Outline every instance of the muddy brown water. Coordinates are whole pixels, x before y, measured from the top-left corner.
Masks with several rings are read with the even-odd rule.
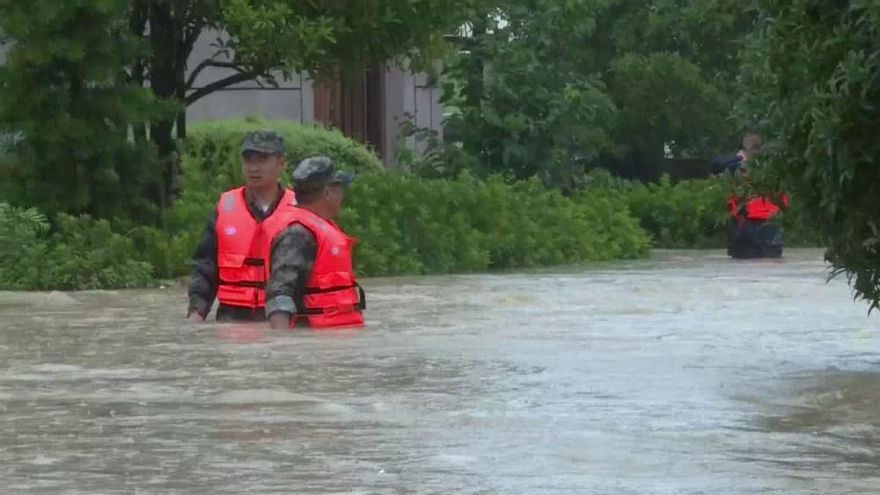
[[[358,332],[269,331],[260,325],[210,324],[195,326],[183,322],[184,290],[65,293],[0,293],[0,493],[435,493],[722,494],[731,493],[880,493],[880,324],[863,303],[855,302],[843,279],[825,283],[826,270],[819,250],[791,250],[784,261],[732,262],[718,252],[660,252],[649,260],[527,273],[368,280],[369,328]]]

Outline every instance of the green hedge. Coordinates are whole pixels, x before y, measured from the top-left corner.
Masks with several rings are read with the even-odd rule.
[[[283,122],[246,120],[195,125],[183,147],[183,195],[164,216],[162,228],[139,226],[124,218],[111,221],[60,215],[51,224],[38,211],[13,208],[0,202],[0,289],[79,289],[136,287],[150,284],[155,279],[188,275],[191,256],[220,192],[240,182],[239,145],[246,130],[268,128],[285,136],[291,164],[309,155],[326,154],[360,175],[351,188],[339,223],[361,241],[355,251],[357,270],[364,276],[447,273],[515,269],[645,256],[650,246],[677,248],[723,247],[727,185],[719,180],[699,180],[642,185],[616,179],[604,172],[592,173],[585,189],[569,197],[547,188],[537,180],[510,183],[496,176],[480,181],[464,174],[455,180],[419,178],[413,175],[387,172],[372,152],[334,131]],[[786,224],[798,227],[795,209],[782,219]]]
[[[383,165],[373,153],[362,145],[344,136],[337,130],[297,124],[289,121],[267,120],[256,118],[238,120],[210,121],[192,126],[183,145],[184,153],[182,159],[183,185],[184,197],[188,194],[199,193],[209,194],[242,184],[244,180],[241,171],[240,149],[243,137],[249,131],[268,129],[276,132],[284,138],[287,162],[292,169],[300,161],[310,156],[322,155],[331,157],[342,167],[360,174],[383,170]]]
[[[199,124],[191,128],[182,162],[183,195],[165,217],[163,229],[130,228],[144,259],[151,263],[161,278],[181,277],[189,272],[189,260],[220,192],[241,182],[239,148],[246,131],[269,128],[284,136],[291,167],[304,157],[322,154],[334,158],[343,167],[359,174],[351,189],[340,223],[361,241],[356,251],[356,264],[361,275],[429,274],[539,266],[640,256],[647,253],[647,238],[625,211],[624,204],[604,196],[573,201],[532,181],[510,185],[497,178],[482,182],[465,177],[455,180],[424,180],[411,175],[390,173],[368,149],[332,130],[284,122],[246,119]]]
[[[726,224],[728,216],[725,206],[730,188],[723,181],[711,179],[701,180],[688,180],[672,183],[667,175],[657,183],[645,184],[636,184],[624,193],[627,205],[642,227],[650,233],[655,247],[662,248],[718,248],[726,246]]]
[[[585,195],[575,200],[548,189],[535,180],[509,184],[498,178],[479,181],[466,177],[455,180],[427,180],[404,174],[379,174],[361,178],[350,189],[346,208],[340,220],[343,227],[363,241],[356,251],[358,270],[365,275],[429,274],[545,266],[637,257],[647,254],[649,244],[647,236],[627,212],[622,202],[598,195]]]
[[[54,231],[49,234],[49,223],[45,217],[34,209],[22,209],[11,207],[5,203],[0,204],[0,284],[2,290],[43,289],[74,290],[142,287],[150,284],[153,279],[153,268],[149,263],[135,260],[138,256],[131,240],[112,231],[110,223],[105,220],[96,220],[85,216],[77,217],[61,214],[56,219]]]
[[[587,190],[595,194],[606,194],[624,201],[629,211],[638,221],[640,226],[649,233],[653,247],[669,249],[694,249],[713,248],[718,249],[726,247],[726,227],[728,216],[726,203],[731,190],[729,182],[721,177],[685,180],[672,182],[668,176],[663,176],[659,182],[646,184],[613,178],[606,170],[596,169],[589,174]],[[782,224],[785,230],[784,242],[787,247],[814,247],[820,245],[815,230],[804,222],[801,212],[802,205],[794,197],[791,207],[774,220]]]

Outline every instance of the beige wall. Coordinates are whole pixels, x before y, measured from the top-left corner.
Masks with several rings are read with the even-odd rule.
[[[275,119],[285,119],[303,123],[312,123],[314,113],[311,85],[306,77],[298,75],[288,82],[278,73],[277,78],[279,85],[277,89],[267,85],[261,86],[255,82],[240,83],[215,92],[199,100],[187,108],[187,118],[191,123],[209,119],[219,119],[257,115]],[[216,51],[216,47],[211,46],[217,38],[218,33],[214,31],[206,31],[199,38],[188,60],[188,68],[193,69],[203,60],[211,57]],[[199,74],[194,87],[201,87],[235,73],[234,69],[216,68],[207,68]],[[217,60],[228,61],[222,57]]]
[[[307,75],[303,74],[290,81],[285,81],[278,75],[281,89],[261,88],[254,82],[243,83],[226,90],[220,90],[191,105],[187,110],[188,121],[196,122],[208,119],[221,119],[257,115],[269,118],[286,119],[306,124],[314,122],[314,98],[313,87]],[[385,76],[385,138],[384,149],[388,151],[383,159],[386,164],[393,166],[398,148],[402,145],[417,149],[424,148],[424,143],[415,143],[411,137],[402,144],[399,137],[401,125],[406,118],[413,118],[418,126],[440,131],[442,127],[442,111],[439,100],[441,90],[427,86],[427,78],[422,75],[415,76],[395,66],[388,66]],[[189,67],[194,68],[201,61],[211,56],[217,50],[211,46],[219,34],[210,30],[200,37],[189,59]],[[233,73],[230,69],[211,68],[201,72],[195,86],[204,85]]]
[[[187,120],[191,123],[212,119],[258,116],[276,119],[284,119],[306,124],[314,123],[314,101],[313,86],[305,73],[285,82],[279,73],[278,80],[281,89],[263,88],[253,82],[242,83],[213,93],[196,102],[187,108]],[[384,88],[385,116],[385,138],[384,149],[388,151],[383,159],[387,165],[393,166],[398,148],[402,146],[419,149],[424,146],[410,138],[402,142],[399,137],[401,124],[408,118],[413,118],[418,126],[442,131],[442,109],[439,102],[440,90],[428,86],[425,75],[414,75],[396,66],[389,66],[386,71]],[[189,68],[194,68],[203,60],[210,57],[216,50],[212,45],[219,33],[207,30],[198,40],[188,62]],[[231,69],[210,68],[201,72],[195,84],[196,88],[205,85],[234,73]],[[0,63],[4,62],[4,47],[0,46]]]
[[[440,89],[428,85],[427,77],[423,74],[414,75],[398,67],[390,67],[386,75],[385,87],[386,131],[385,149],[389,151],[384,159],[386,164],[393,166],[396,154],[401,146],[423,152],[426,142],[416,142],[414,138],[410,137],[404,140],[400,140],[400,126],[407,120],[413,121],[417,127],[430,129],[436,131],[442,138],[442,108],[440,104]]]

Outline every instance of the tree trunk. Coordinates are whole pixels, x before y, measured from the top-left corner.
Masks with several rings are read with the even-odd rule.
[[[472,28],[472,36],[469,47],[470,51],[468,73],[465,79],[464,86],[462,92],[468,105],[474,108],[479,108],[482,102],[484,90],[484,56],[485,56],[483,43],[487,34],[487,29],[488,21],[482,17],[474,21]]]
[[[144,37],[146,30],[146,25],[149,14],[148,5],[142,0],[132,0],[129,23],[129,28],[133,35],[140,39]],[[139,87],[143,87],[145,80],[146,64],[143,56],[138,56],[131,68],[130,81]],[[131,123],[132,134],[135,141],[140,147],[147,139],[147,125],[143,122]]]
[[[162,100],[171,101],[176,95],[176,80],[174,66],[175,59],[172,55],[177,44],[171,2],[154,1],[151,4],[149,24],[149,42],[151,49],[151,61],[150,82],[153,93]],[[151,123],[151,139],[157,148],[162,168],[160,179],[155,192],[157,205],[163,210],[169,206],[171,201],[170,190],[175,150],[175,145],[172,134],[175,119],[162,116],[161,120]]]

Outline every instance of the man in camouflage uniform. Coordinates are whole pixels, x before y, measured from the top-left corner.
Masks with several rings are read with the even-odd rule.
[[[237,212],[246,224],[258,225],[277,212],[283,198],[288,197],[283,207],[293,198],[293,193],[282,187],[278,180],[286,168],[283,139],[272,131],[256,131],[247,134],[241,147],[242,169],[246,182],[243,188],[227,191],[221,198],[241,202],[246,206]],[[223,244],[231,240],[240,241],[240,237],[228,237],[222,232],[218,234],[218,215],[224,214],[229,205],[220,201],[208,220],[200,242],[192,259],[193,267],[189,296],[188,319],[198,322],[205,320],[220,289],[220,302],[216,316],[219,321],[265,321],[265,310],[258,304],[241,305],[224,303],[222,291],[221,267],[218,267],[218,249],[225,252]],[[249,281],[250,288],[243,287],[239,290],[263,291],[258,285],[265,283],[265,275],[262,280]],[[226,234],[235,234],[235,227],[226,226]],[[249,259],[250,264],[256,265],[259,260]],[[255,266],[254,273],[259,270]]]

